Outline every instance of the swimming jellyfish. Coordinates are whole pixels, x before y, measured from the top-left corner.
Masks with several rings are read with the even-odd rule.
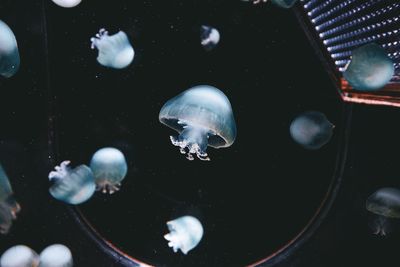
[[[380,46],[374,43],[370,43],[360,47],[352,51],[351,59],[344,69],[343,76],[354,89],[362,91],[375,91],[384,87],[392,78],[394,74],[394,63],[385,50]]]
[[[120,150],[111,147],[107,147],[99,150],[93,155],[90,163],[90,167],[94,175],[97,190],[100,190],[104,193],[108,193],[107,192],[111,194],[120,189],[121,182],[125,177],[127,173],[127,163],[123,154]]]
[[[81,0],[52,0],[53,2],[59,6],[66,8],[69,8],[77,6],[79,3],[80,5]]]
[[[386,235],[390,229],[392,221],[400,218],[400,190],[393,188],[381,188],[368,197],[366,204],[366,209],[373,214],[373,219],[370,225],[374,229],[374,234],[381,235]]]
[[[186,255],[189,251],[193,249],[198,245],[202,238],[204,232],[203,227],[199,220],[197,218],[190,216],[183,216],[171,221],[167,222],[167,226],[170,232],[163,237],[168,241],[169,241],[168,246],[172,248],[175,253],[179,250]]]
[[[159,113],[159,118],[160,122],[175,130],[179,133],[178,137],[170,136],[172,144],[179,147],[182,154],[186,154],[189,160],[194,160],[193,153],[201,160],[210,160],[206,152],[207,146],[217,148],[228,147],[233,144],[236,137],[236,126],[230,102],[223,92],[214,87],[206,85],[200,85],[187,90],[166,102]]]
[[[108,31],[102,28],[96,35],[95,37],[91,38],[91,48],[93,49],[97,48],[99,51],[98,55],[97,60],[101,65],[108,67],[117,69],[121,69],[126,67],[131,64],[134,58],[135,53],[133,48],[128,39],[128,36],[122,31],[110,36],[108,35]]]
[[[308,111],[301,114],[295,118],[292,122],[290,126],[290,132],[291,136],[295,141],[306,149],[315,150],[320,148],[324,145],[329,142],[333,134],[333,130],[334,126],[327,118],[323,113],[316,111]]]
[[[40,263],[39,267],[72,267],[73,265],[73,261],[72,254],[69,248],[64,245],[60,244],[53,244],[44,249],[40,254]]]
[[[220,40],[220,34],[218,30],[212,27],[203,25],[202,27],[201,25],[200,39],[201,37],[201,45],[208,51],[212,50],[219,42]]]
[[[0,20],[0,75],[4,76],[4,77],[8,78],[14,75],[18,71],[20,64],[20,58],[17,44],[15,36],[13,32],[6,23]]]
[[[24,245],[18,245],[10,248],[3,253],[0,259],[0,266],[3,267],[37,267],[39,264],[39,258],[36,252],[34,251],[30,248]]]
[[[55,183],[50,187],[49,191],[51,195],[55,198],[59,200],[67,203],[76,205],[84,202],[88,200],[94,193],[96,187],[93,174],[91,170],[88,166],[84,165],[80,165],[72,169],[69,167],[70,161],[63,161],[60,165],[55,167],[55,171],[51,171],[49,174],[49,179]]]
[[[1,165],[0,166],[0,234],[7,234],[12,226],[12,221],[16,219],[16,214],[20,211],[20,207],[14,198],[12,189],[8,178],[6,174]]]

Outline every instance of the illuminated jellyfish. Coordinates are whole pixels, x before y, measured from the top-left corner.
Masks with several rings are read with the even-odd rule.
[[[394,63],[385,50],[381,46],[371,43],[353,50],[350,62],[346,66],[343,76],[354,89],[362,91],[375,91],[384,87],[392,78],[394,74]]]
[[[212,27],[203,25],[204,26],[201,26],[200,36],[201,40],[201,44],[204,48],[205,50],[209,51],[211,50],[219,43],[220,39],[220,34],[218,30]]]
[[[54,244],[49,246],[42,251],[40,255],[40,263],[39,267],[72,267],[73,265],[73,259],[72,254],[69,248],[61,244]]]
[[[3,253],[0,259],[0,266],[3,267],[37,267],[39,264],[39,258],[36,252],[34,251],[30,248],[24,245],[18,245],[10,248]]]
[[[1,165],[0,166],[0,234],[7,234],[12,226],[12,221],[16,219],[16,214],[20,211],[20,207],[14,198],[12,189],[8,178],[6,174]]]
[[[291,136],[295,141],[306,149],[315,150],[320,148],[327,143],[328,143],[332,136],[333,132],[334,125],[330,123],[326,116],[322,113],[317,111],[308,111],[301,114],[295,118],[292,122],[290,126],[290,132]]]
[[[179,147],[182,154],[186,154],[189,161],[194,159],[193,154],[196,154],[199,159],[204,160],[209,160],[206,150],[208,146],[216,148],[228,147],[233,144],[236,137],[236,126],[230,102],[223,92],[214,87],[206,85],[200,85],[187,90],[166,102],[159,113],[159,118],[160,122],[175,130],[179,133],[178,137],[170,137],[172,144]]]
[[[289,8],[293,7],[297,0],[271,0],[272,3],[280,7],[285,8]],[[247,2],[252,2],[254,4],[265,3],[269,0],[241,0]]]
[[[0,20],[0,75],[4,76],[4,77],[8,78],[14,75],[18,71],[20,64],[20,58],[17,44],[15,36],[11,29],[4,22]]]
[[[127,173],[127,163],[123,154],[120,150],[111,147],[107,147],[99,150],[93,155],[90,163],[90,167],[94,175],[97,190],[100,190],[104,193],[108,193],[107,192],[111,194],[120,189],[121,182],[125,177]]]
[[[366,204],[366,209],[371,212],[373,216],[370,225],[376,235],[386,235],[391,230],[391,226],[393,221],[400,218],[400,190],[393,188],[381,188],[368,197]]]
[[[172,248],[175,253],[179,250],[186,255],[189,251],[193,249],[198,245],[202,238],[204,232],[203,227],[199,220],[197,218],[190,216],[183,216],[171,221],[167,222],[167,226],[170,232],[163,237],[168,241],[169,241],[168,246]]]
[[[68,165],[71,163],[68,161],[63,161],[60,165],[55,167],[55,171],[49,172],[49,180],[55,183],[50,187],[49,191],[51,195],[55,198],[59,200],[67,203],[76,205],[84,202],[88,200],[94,193],[96,187],[93,174],[91,170],[88,166],[84,165],[80,165],[72,169]]]
[[[128,39],[128,36],[122,31],[110,36],[108,35],[108,31],[102,28],[96,35],[95,37],[91,38],[91,48],[93,49],[97,48],[99,51],[98,55],[97,60],[101,65],[108,67],[117,69],[121,69],[126,67],[131,64],[134,58],[135,53],[133,48]]]
[[[79,3],[80,5],[81,0],[52,0],[53,2],[59,6],[66,8],[69,8],[77,6]]]

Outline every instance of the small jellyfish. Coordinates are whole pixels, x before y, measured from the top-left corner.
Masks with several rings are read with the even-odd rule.
[[[183,216],[171,221],[167,222],[167,226],[170,232],[163,237],[168,241],[169,241],[168,246],[172,248],[175,253],[179,250],[186,255],[189,251],[193,249],[198,245],[202,238],[204,232],[203,227],[199,220],[197,218],[190,216]]]
[[[108,193],[107,192],[111,194],[120,189],[121,182],[125,177],[127,173],[127,163],[123,154],[120,150],[111,147],[107,147],[99,150],[93,155],[90,163],[90,167],[94,175],[97,190],[100,190],[104,193]]]
[[[79,3],[80,5],[81,0],[52,0],[53,2],[59,6],[66,8],[71,8],[77,6]]]
[[[108,67],[117,69],[121,69],[126,67],[131,64],[134,58],[135,53],[133,48],[128,39],[128,36],[122,31],[110,36],[109,37],[108,32],[104,29],[100,29],[96,36],[90,39],[91,41],[91,48],[93,49],[97,48],[99,52],[98,54],[97,61],[102,65]]]
[[[12,221],[16,219],[16,214],[20,211],[20,207],[14,198],[12,189],[8,178],[6,174],[1,165],[0,166],[0,234],[7,234],[12,226]]]
[[[3,253],[0,260],[0,266],[3,267],[37,267],[39,264],[39,258],[36,252],[34,251],[30,248],[24,245],[18,245],[10,248]]]
[[[379,235],[386,235],[390,230],[392,222],[397,219],[400,219],[400,190],[393,188],[381,188],[371,195],[368,198],[366,202],[366,209],[373,214],[373,218],[370,224],[374,231],[374,234]]]
[[[210,160],[206,152],[207,146],[217,148],[228,147],[233,144],[236,137],[236,126],[230,102],[223,92],[214,87],[205,85],[196,86],[187,90],[166,102],[159,113],[159,118],[160,122],[175,130],[179,133],[178,137],[170,137],[172,144],[179,147],[182,154],[187,154],[187,159],[194,160],[193,153],[201,160]]]
[[[394,63],[385,50],[380,46],[374,43],[371,43],[360,47],[352,51],[351,59],[344,69],[343,76],[354,89],[362,91],[375,91],[384,87],[392,78],[394,74]]]
[[[20,58],[17,44],[15,36],[12,30],[4,22],[0,20],[0,75],[4,76],[4,77],[8,78],[14,75],[18,71],[20,64]]]
[[[328,143],[332,136],[333,132],[334,125],[328,121],[327,117],[323,113],[316,111],[308,111],[301,114],[295,118],[292,122],[290,126],[290,133],[292,138],[299,144],[305,148],[312,150],[316,150],[320,148],[327,143]]]
[[[201,26],[200,36],[201,40],[201,44],[207,52],[213,49],[219,43],[220,39],[220,34],[218,30],[212,27],[203,25],[204,26]]]
[[[73,265],[73,261],[72,254],[69,248],[61,244],[54,244],[49,246],[42,251],[40,255],[40,262],[39,267],[72,267]]]
[[[51,171],[49,174],[49,180],[55,183],[50,187],[49,191],[52,196],[57,199],[61,201],[65,202],[69,204],[80,204],[88,200],[94,193],[96,187],[93,174],[90,168],[85,165],[80,165],[72,169],[68,166],[70,162],[68,161],[63,161],[60,165],[55,167],[55,171]]]

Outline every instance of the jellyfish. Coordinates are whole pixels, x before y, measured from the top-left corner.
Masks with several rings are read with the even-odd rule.
[[[4,170],[0,164],[0,234],[7,234],[12,226],[12,221],[16,219],[16,215],[20,210],[20,206],[14,198],[12,189],[8,178]]]
[[[272,3],[280,7],[285,8],[289,8],[293,7],[297,0],[271,0]],[[265,3],[269,0],[241,0],[247,2],[252,2],[254,4]]]
[[[60,165],[55,167],[55,171],[51,171],[49,174],[49,180],[55,183],[50,187],[49,191],[52,196],[57,199],[61,201],[65,202],[69,204],[80,204],[88,200],[94,193],[96,187],[93,174],[91,170],[88,166],[84,165],[80,165],[72,169],[69,167],[70,161],[63,161]]]
[[[201,44],[207,52],[213,49],[219,42],[220,38],[220,34],[218,30],[212,27],[203,25],[202,27],[201,25],[200,39],[201,37]]]
[[[194,153],[201,160],[210,160],[206,152],[207,146],[217,148],[228,147],[232,145],[236,137],[236,126],[230,102],[223,92],[214,87],[206,85],[200,85],[187,90],[166,102],[159,113],[159,118],[160,122],[180,133],[178,137],[169,136],[172,144],[179,147],[182,154],[186,154],[189,161],[194,159]]]
[[[352,51],[351,59],[344,69],[343,76],[354,89],[362,91],[375,91],[384,87],[392,78],[394,74],[394,63],[385,50],[380,46],[374,43],[370,43],[360,47]]]
[[[333,130],[334,126],[327,118],[323,113],[316,111],[308,111],[301,114],[295,118],[292,122],[290,126],[290,133],[292,138],[299,144],[305,148],[312,150],[316,150],[320,148],[324,145],[329,142],[333,134]]]
[[[3,267],[37,267],[39,264],[39,258],[36,252],[30,248],[24,245],[17,245],[10,248],[3,253],[0,259],[0,266]]]
[[[13,32],[6,23],[0,20],[0,75],[4,76],[4,77],[8,78],[14,75],[18,71],[20,64],[20,58],[17,44],[15,36]]]
[[[381,188],[368,197],[366,204],[366,209],[371,212],[373,216],[370,225],[374,229],[374,234],[379,235],[386,235],[391,229],[391,225],[393,221],[400,218],[400,190],[393,188]]]
[[[40,254],[40,258],[39,256],[40,262],[39,267],[72,267],[73,265],[73,261],[72,254],[69,248],[64,245],[60,244],[53,244],[44,249]]]
[[[121,69],[126,67],[131,64],[134,58],[135,53],[133,48],[128,39],[128,37],[125,32],[121,31],[113,35],[109,36],[107,31],[102,28],[96,35],[96,37],[91,38],[91,48],[93,49],[97,48],[99,51],[98,55],[97,60],[101,65],[108,67],[117,69]]]
[[[52,0],[53,2],[59,6],[66,8],[71,8],[77,6],[79,3],[80,5],[81,0]]]
[[[163,237],[168,241],[169,241],[168,246],[172,248],[175,253],[179,250],[186,255],[189,251],[193,249],[198,245],[202,238],[204,232],[203,227],[199,220],[197,218],[190,216],[183,216],[171,221],[167,222],[167,226],[170,232]]]
[[[97,190],[100,190],[104,193],[108,193],[107,192],[111,194],[120,189],[121,182],[125,177],[127,173],[127,163],[123,154],[120,150],[111,147],[107,147],[99,150],[93,155],[90,163],[90,167],[94,175]]]

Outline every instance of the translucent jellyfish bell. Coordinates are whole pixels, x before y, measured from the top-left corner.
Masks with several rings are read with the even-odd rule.
[[[120,189],[121,182],[125,177],[127,173],[127,163],[123,154],[120,150],[110,147],[99,149],[93,156],[90,163],[90,167],[94,175],[95,183],[96,181],[97,190],[100,190],[104,193],[108,193],[107,192],[111,194]]]
[[[383,48],[376,44],[372,43],[360,47],[352,51],[351,61],[346,66],[343,76],[354,89],[362,91],[375,91],[384,87],[392,78],[394,74],[394,63]]]
[[[203,25],[202,27],[201,25],[200,39],[201,37],[201,45],[208,51],[212,50],[218,44],[220,40],[220,34],[218,30],[212,27]]]
[[[99,33],[97,33],[95,37],[91,38],[91,48],[93,49],[97,48],[99,52],[98,54],[97,61],[102,65],[108,67],[117,69],[121,69],[126,67],[131,64],[134,58],[135,53],[133,48],[128,39],[128,36],[122,31],[110,36],[105,29],[100,29]]]
[[[37,267],[39,264],[39,258],[36,252],[34,251],[30,248],[24,245],[18,245],[10,248],[3,253],[0,259],[0,266],[3,267]]]
[[[72,169],[68,166],[70,162],[68,161],[63,161],[60,165],[55,167],[55,171],[49,172],[49,179],[55,183],[50,187],[49,191],[52,196],[57,199],[61,201],[65,202],[69,204],[79,204],[84,202],[88,200],[94,193],[96,187],[93,174],[90,168],[85,165],[81,165],[76,167]]]
[[[49,246],[42,251],[40,255],[40,263],[39,267],[72,267],[73,265],[73,259],[72,254],[68,247],[65,246],[61,244],[55,244],[50,246]]]
[[[81,0],[52,0],[53,2],[59,6],[66,8],[71,8],[77,6],[79,3],[80,5]]]
[[[20,211],[20,207],[14,198],[12,189],[8,178],[1,165],[0,166],[0,234],[7,234],[12,226],[12,222],[16,217],[17,213]]]
[[[167,226],[170,232],[163,237],[168,241],[169,241],[168,246],[172,248],[175,253],[179,250],[186,255],[189,251],[193,249],[198,245],[202,238],[204,232],[203,227],[199,220],[197,218],[190,216],[183,216],[171,221],[167,222]]]
[[[4,76],[4,77],[8,78],[14,75],[18,71],[20,64],[20,58],[17,44],[15,36],[12,30],[4,22],[0,20],[0,75]]]
[[[179,133],[178,137],[170,137],[172,144],[179,147],[182,154],[186,154],[189,161],[194,159],[193,154],[196,154],[199,159],[204,160],[209,160],[206,150],[208,146],[216,148],[228,147],[233,144],[236,137],[236,126],[230,102],[223,92],[213,86],[201,85],[189,89],[166,102],[159,113],[159,118],[160,122],[175,130]]]

